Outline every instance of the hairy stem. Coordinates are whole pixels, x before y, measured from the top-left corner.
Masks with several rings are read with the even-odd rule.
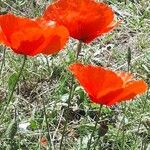
[[[149,90],[149,86],[147,90],[146,98],[143,103],[142,111],[142,115],[144,113],[146,104],[147,102]],[[140,127],[142,123],[142,117],[141,115],[139,122],[137,130],[137,132],[134,144],[135,145],[137,141],[137,137],[140,129]],[[143,143],[142,142],[142,144],[143,144]]]
[[[14,92],[18,82],[19,82],[20,77],[22,73],[23,69],[25,65],[25,63],[27,59],[27,58],[28,57],[24,56],[23,64],[22,65],[16,79],[14,82],[14,84],[12,88],[12,90],[8,98],[7,103],[2,113],[1,114],[0,119],[3,119],[3,116],[5,113],[13,97]]]
[[[116,140],[118,138],[120,127],[121,129],[121,124],[122,126],[122,130],[123,130],[122,134],[122,138],[121,149],[123,150],[124,149],[125,135],[125,116],[128,108],[127,107],[126,103],[125,101],[123,111],[124,115],[120,123],[119,128],[117,132],[117,134],[116,138],[117,136]],[[130,72],[131,66],[131,50],[132,49],[128,48],[127,57],[127,65],[128,63],[127,67],[127,71]]]
[[[122,128],[123,132],[122,133],[122,138],[121,149],[124,150],[124,146],[125,138],[125,118],[127,110],[127,107],[126,102],[125,102],[123,110],[123,114],[124,113],[122,125],[123,125]]]
[[[98,115],[97,120],[96,120],[94,128],[90,136],[90,138],[87,145],[87,150],[90,150],[91,146],[92,139],[96,130],[97,125],[100,117],[101,115],[102,106],[101,104],[99,108]]]
[[[4,46],[3,51],[3,56],[1,65],[0,70],[0,76],[2,73],[3,67],[5,64],[5,58],[6,52],[6,48]]]
[[[62,134],[62,139],[61,137],[60,145],[59,149],[61,150],[63,145],[63,142],[66,130],[68,122],[69,109],[71,104],[71,100],[73,96],[74,86],[74,79],[73,74],[71,80],[71,85],[69,95],[69,99],[68,97],[67,104],[68,104],[67,107],[66,112],[67,110],[66,114],[67,114],[64,126]],[[76,63],[77,61],[82,48],[82,43],[80,40],[77,46]]]
[[[52,149],[52,143],[51,136],[50,132],[49,125],[47,117],[46,110],[45,102],[44,98],[42,98],[43,106],[44,115],[46,124],[46,128],[48,133],[48,141],[49,145],[48,143],[49,149],[50,150]]]

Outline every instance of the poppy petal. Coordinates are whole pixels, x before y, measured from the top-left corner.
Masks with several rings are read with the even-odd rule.
[[[98,103],[102,103],[108,106],[110,106],[120,102],[133,99],[136,95],[144,93],[147,89],[147,84],[142,80],[138,80],[140,81],[134,81],[130,83],[127,87],[118,89],[119,90],[113,91],[111,92],[102,97],[97,98],[99,99],[94,99],[94,102]]]
[[[44,37],[42,35],[42,31],[38,28],[27,28],[22,31],[16,32],[12,34],[11,39],[10,39],[12,44],[12,48],[16,53],[21,54],[32,56],[36,54],[42,52],[39,49],[39,48],[44,41]]]
[[[130,73],[121,71],[116,73],[118,74],[116,75],[120,76],[124,83],[124,85],[129,82],[133,80],[133,75]]]
[[[54,28],[45,30],[44,35],[45,39],[46,39],[41,48],[42,49],[43,49],[41,53],[49,55],[47,54],[53,54],[58,52],[63,48],[67,41],[69,36],[68,30],[63,26],[57,26]]]
[[[139,81],[134,81],[128,84],[123,90],[119,95],[118,93],[118,96],[114,99],[116,102],[120,102],[125,100],[129,100],[135,97],[136,95],[144,93],[147,89],[147,84],[142,80],[137,80]]]
[[[89,97],[90,97],[92,102],[105,105],[110,106],[116,103],[117,102],[113,100],[115,99],[117,95],[121,93],[123,89],[121,88],[118,89],[117,90],[115,89],[113,90],[108,92],[108,93],[100,97],[93,97],[89,95]]]
[[[64,46],[68,39],[69,35],[68,30],[63,26],[50,24],[50,21],[46,21],[42,18],[36,19],[32,19],[20,17],[16,16],[12,14],[8,14],[4,15],[0,15],[0,42],[12,48],[12,50],[18,54],[20,54],[32,56],[40,53],[47,54],[53,54],[61,50]]]
[[[129,100],[133,98],[137,95],[143,93],[147,90],[147,84],[142,80],[133,81],[133,77],[130,73],[122,72],[114,72],[110,70],[100,67],[98,67],[90,65],[84,65],[77,63],[78,64],[73,64],[69,66],[69,69],[78,80],[80,82],[81,86],[83,86],[85,90],[89,96],[92,102],[93,102],[104,105],[110,106],[114,104],[118,103],[122,101]]]
[[[24,27],[28,27],[28,26],[32,27],[36,27],[38,25],[35,22],[29,19],[20,17],[16,17],[15,15],[11,14],[8,14],[4,15],[0,15],[0,24],[1,28],[9,42],[10,39],[9,38],[13,32],[14,33],[16,31],[20,30],[21,28],[21,31]]]
[[[8,46],[9,46],[9,44],[4,34],[3,33],[2,29],[1,28],[0,26],[0,43],[5,44]]]
[[[104,68],[100,67],[93,66],[89,65],[85,66],[81,64],[73,64],[69,66],[69,69],[74,75],[78,80],[88,94],[96,98],[105,95],[111,91],[117,89],[121,87],[123,83],[120,77],[119,78],[116,74],[109,70],[105,70]]]
[[[70,36],[83,42],[88,43],[95,39],[96,37],[101,35],[104,33],[108,32],[114,28],[117,24],[118,23],[113,24],[114,20],[114,13],[110,7],[104,3],[98,3],[92,0],[60,0],[55,3],[48,6],[48,7],[44,13],[44,18],[47,20],[52,20],[56,21],[60,24],[65,26],[69,30]]]

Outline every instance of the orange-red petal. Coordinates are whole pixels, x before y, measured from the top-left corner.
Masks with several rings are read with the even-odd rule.
[[[101,103],[105,105],[110,106],[120,102],[123,101],[131,100],[132,99],[139,94],[140,94],[144,93],[147,89],[147,84],[142,80],[138,80],[140,81],[132,81],[127,87],[118,89],[118,90],[113,91],[109,93],[102,97],[96,98],[98,99],[94,99],[92,100],[96,103],[100,103],[101,105]]]
[[[73,65],[70,65],[69,69],[74,75],[77,78],[81,85],[82,85],[92,101],[96,103],[105,105],[110,106],[119,102],[132,99],[133,98],[137,95],[143,93],[147,90],[147,84],[142,80],[133,81],[133,76],[129,73],[123,72],[119,72],[121,73],[111,71],[107,69],[101,68],[103,67],[98,67],[90,65],[75,64],[71,64]]]
[[[45,19],[57,21],[58,23],[63,25],[66,26],[69,31],[71,37],[82,41],[86,43],[90,42],[97,37],[113,29],[117,24],[118,23],[114,23],[114,13],[111,8],[107,5],[103,3],[98,3],[92,0],[58,0],[56,3],[49,5],[44,14]]]
[[[117,90],[119,88],[123,85],[123,83],[120,77],[118,76],[113,72],[109,70],[107,70],[101,67],[98,67],[89,65],[85,66],[81,64],[73,64],[69,66],[69,69],[74,75],[78,80],[80,83],[84,88],[87,93],[91,96],[96,98],[105,95],[111,91]]]
[[[16,15],[11,14],[7,13],[9,14],[1,15],[0,16],[0,25],[2,30],[6,37],[8,41],[9,42],[10,42],[9,39],[10,41],[10,36],[15,32],[19,30],[21,30],[27,27],[37,27],[37,26],[36,22],[33,21],[27,18],[19,17],[14,16]]]
[[[120,87],[119,89],[115,89],[107,93],[107,94],[100,97],[94,97],[90,95],[88,96],[90,97],[92,102],[104,105],[110,106],[116,103],[116,100],[114,100],[116,96],[120,94],[121,93],[123,89]]]
[[[5,44],[8,46],[9,46],[9,42],[8,44],[6,37],[3,32],[0,26],[0,43]]]
[[[32,56],[37,54],[40,53],[41,53],[41,49],[39,49],[42,44],[43,44],[44,40],[45,40],[43,35],[42,34],[42,30],[38,28],[25,28],[24,30],[16,32],[13,33],[10,40],[11,44],[11,49],[12,47],[13,51],[19,54],[28,55]]]
[[[57,24],[55,28],[51,28],[51,29],[49,28],[45,30],[44,35],[45,39],[46,39],[42,46],[41,45],[41,49],[44,49],[40,52],[47,55],[49,54],[53,54],[57,53],[62,49],[63,49],[64,46],[68,40],[69,34],[67,29],[63,26],[57,26]]]
[[[56,53],[62,49],[67,41],[69,36],[68,30],[63,26],[50,24],[50,21],[46,21],[42,18],[36,19],[32,19],[20,17],[16,16],[12,14],[8,14],[4,15],[0,15],[0,43],[2,43],[12,48],[13,51],[19,54],[27,55],[32,56],[40,53],[47,54],[52,54]]]
[[[147,89],[147,84],[142,80],[136,80],[138,81],[133,81],[127,84],[125,88],[123,88],[122,92],[115,97],[109,104],[110,105],[112,105],[114,102],[116,102],[114,103],[123,101],[133,99],[136,95],[144,93]]]
[[[116,73],[118,74],[116,75],[120,76],[124,83],[124,85],[129,82],[133,80],[133,75],[130,73],[121,71]]]

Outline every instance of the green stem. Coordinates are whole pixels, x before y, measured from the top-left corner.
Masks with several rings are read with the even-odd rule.
[[[127,110],[127,108],[128,110],[127,105],[125,101],[123,111],[124,115],[121,122],[120,127],[122,123],[122,128],[123,132],[122,133],[122,140],[121,149],[124,150],[125,135],[125,118]],[[127,67],[127,71],[130,72],[131,64],[131,50],[129,46],[127,56],[127,62],[128,66]],[[125,0],[125,4],[126,4],[126,0]]]
[[[122,136],[122,140],[121,149],[124,150],[124,146],[125,138],[125,122],[126,110],[127,108],[126,101],[124,106],[123,113],[124,113],[123,120],[123,124],[122,131],[123,129]]]
[[[45,102],[44,98],[42,98],[43,106],[44,114],[46,125],[47,130],[48,134],[48,139],[49,145],[48,143],[49,147],[49,150],[53,149],[52,148],[52,144],[50,132],[49,125],[48,123],[46,111]]]
[[[71,104],[71,100],[73,95],[74,87],[74,79],[73,74],[71,80],[71,85],[70,89],[69,96],[67,103],[68,104],[67,107],[66,112],[67,110],[66,115],[67,113],[66,118],[63,130],[62,135],[61,142],[60,140],[60,145],[59,149],[61,150],[63,145],[63,142],[66,130],[68,122],[69,109]],[[77,46],[77,50],[76,61],[77,62],[79,54],[81,51],[82,47],[82,43],[80,40]]]
[[[47,65],[47,67],[49,75],[51,75],[51,69],[49,64],[48,57],[46,55],[45,57]]]
[[[127,65],[127,70],[129,73],[131,66],[131,50],[132,49],[128,48],[127,58],[127,62],[128,66]]]
[[[148,87],[146,96],[146,100],[144,100],[142,110],[142,114],[144,113],[146,104],[147,102],[149,90],[149,87]],[[142,116],[140,118],[139,124],[137,130],[136,139],[135,137],[135,141],[134,144],[135,142],[134,146],[136,144],[137,140],[138,133],[140,129],[140,127],[142,123]]]
[[[66,111],[67,109],[66,115],[67,113],[67,115],[64,126],[62,134],[62,139],[61,137],[60,145],[59,149],[61,150],[62,149],[63,141],[65,134],[65,132],[67,127],[68,119],[69,112],[69,108],[71,104],[70,102],[72,97],[72,93],[74,88],[74,83],[73,85],[74,80],[72,76],[71,82],[71,86],[69,96],[67,103],[68,103]]]
[[[5,58],[6,52],[6,48],[3,48],[3,54],[2,63],[0,69],[0,76],[2,73],[3,67],[5,64]]]
[[[87,146],[87,150],[90,150],[92,139],[94,135],[98,122],[101,114],[102,106],[104,105],[100,105],[99,109],[98,114],[97,120],[96,120],[94,128],[92,132],[89,140]]]
[[[99,135],[93,147],[93,150],[97,150],[96,149],[97,144],[101,143],[99,142],[100,138],[100,135]]]
[[[50,131],[49,127],[48,118],[46,112],[45,100],[42,98],[43,106],[45,121],[48,134],[48,142],[49,150],[53,149],[53,144],[52,143]],[[45,56],[47,67],[49,75],[49,87],[50,89],[50,85],[52,81],[52,79],[51,68],[49,64],[48,58],[49,57]],[[52,60],[52,64],[53,66],[53,62]]]
[[[127,0],[124,0],[125,4],[126,6],[127,4]]]
[[[123,117],[124,118],[122,118],[118,128],[115,141],[118,141],[119,131],[121,127],[122,123],[123,124],[125,118],[125,114]],[[114,142],[114,144],[115,144],[115,143]]]
[[[53,68],[53,56],[52,59],[52,65],[50,67],[49,62],[49,61],[47,56],[45,56],[47,67],[49,75],[49,88],[50,90],[50,86],[52,82],[53,71],[52,73],[51,71],[52,66]]]
[[[77,46],[76,61],[77,63],[78,59],[78,58],[82,48],[82,41],[79,41],[78,45]]]
[[[14,84],[12,90],[10,94],[6,105],[2,113],[1,114],[0,119],[3,119],[3,116],[5,113],[13,97],[14,92],[18,82],[19,82],[20,77],[22,73],[23,69],[24,68],[27,57],[25,55],[24,57],[23,64],[22,65],[19,72],[17,77],[15,81],[14,80]]]

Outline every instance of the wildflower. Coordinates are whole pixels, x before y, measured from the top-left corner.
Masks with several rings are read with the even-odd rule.
[[[14,14],[7,14],[5,15],[0,15],[0,44],[4,44],[12,49],[15,53],[20,54],[32,56],[40,53],[47,54],[51,54],[56,53],[61,50],[68,39],[68,30],[63,26],[58,25],[53,23],[52,25],[50,21],[44,21],[44,19],[33,19],[25,18],[13,15]]]
[[[83,42],[88,43],[95,39],[97,37],[112,30],[118,23],[114,21],[114,13],[110,7],[107,5],[108,4],[95,2],[94,0],[60,0],[58,1],[48,6],[48,7],[44,13],[44,18],[47,20],[52,20],[56,21],[60,24],[65,26],[69,30],[70,36]]]
[[[100,67],[89,65],[84,65],[77,63],[78,64],[73,64],[69,66],[69,69],[78,80],[88,94],[92,102],[93,102],[104,105],[110,106],[117,103],[134,98],[135,96],[144,92],[147,90],[147,84],[142,80],[133,80],[133,76],[129,73],[123,72],[114,72],[110,70]]]

